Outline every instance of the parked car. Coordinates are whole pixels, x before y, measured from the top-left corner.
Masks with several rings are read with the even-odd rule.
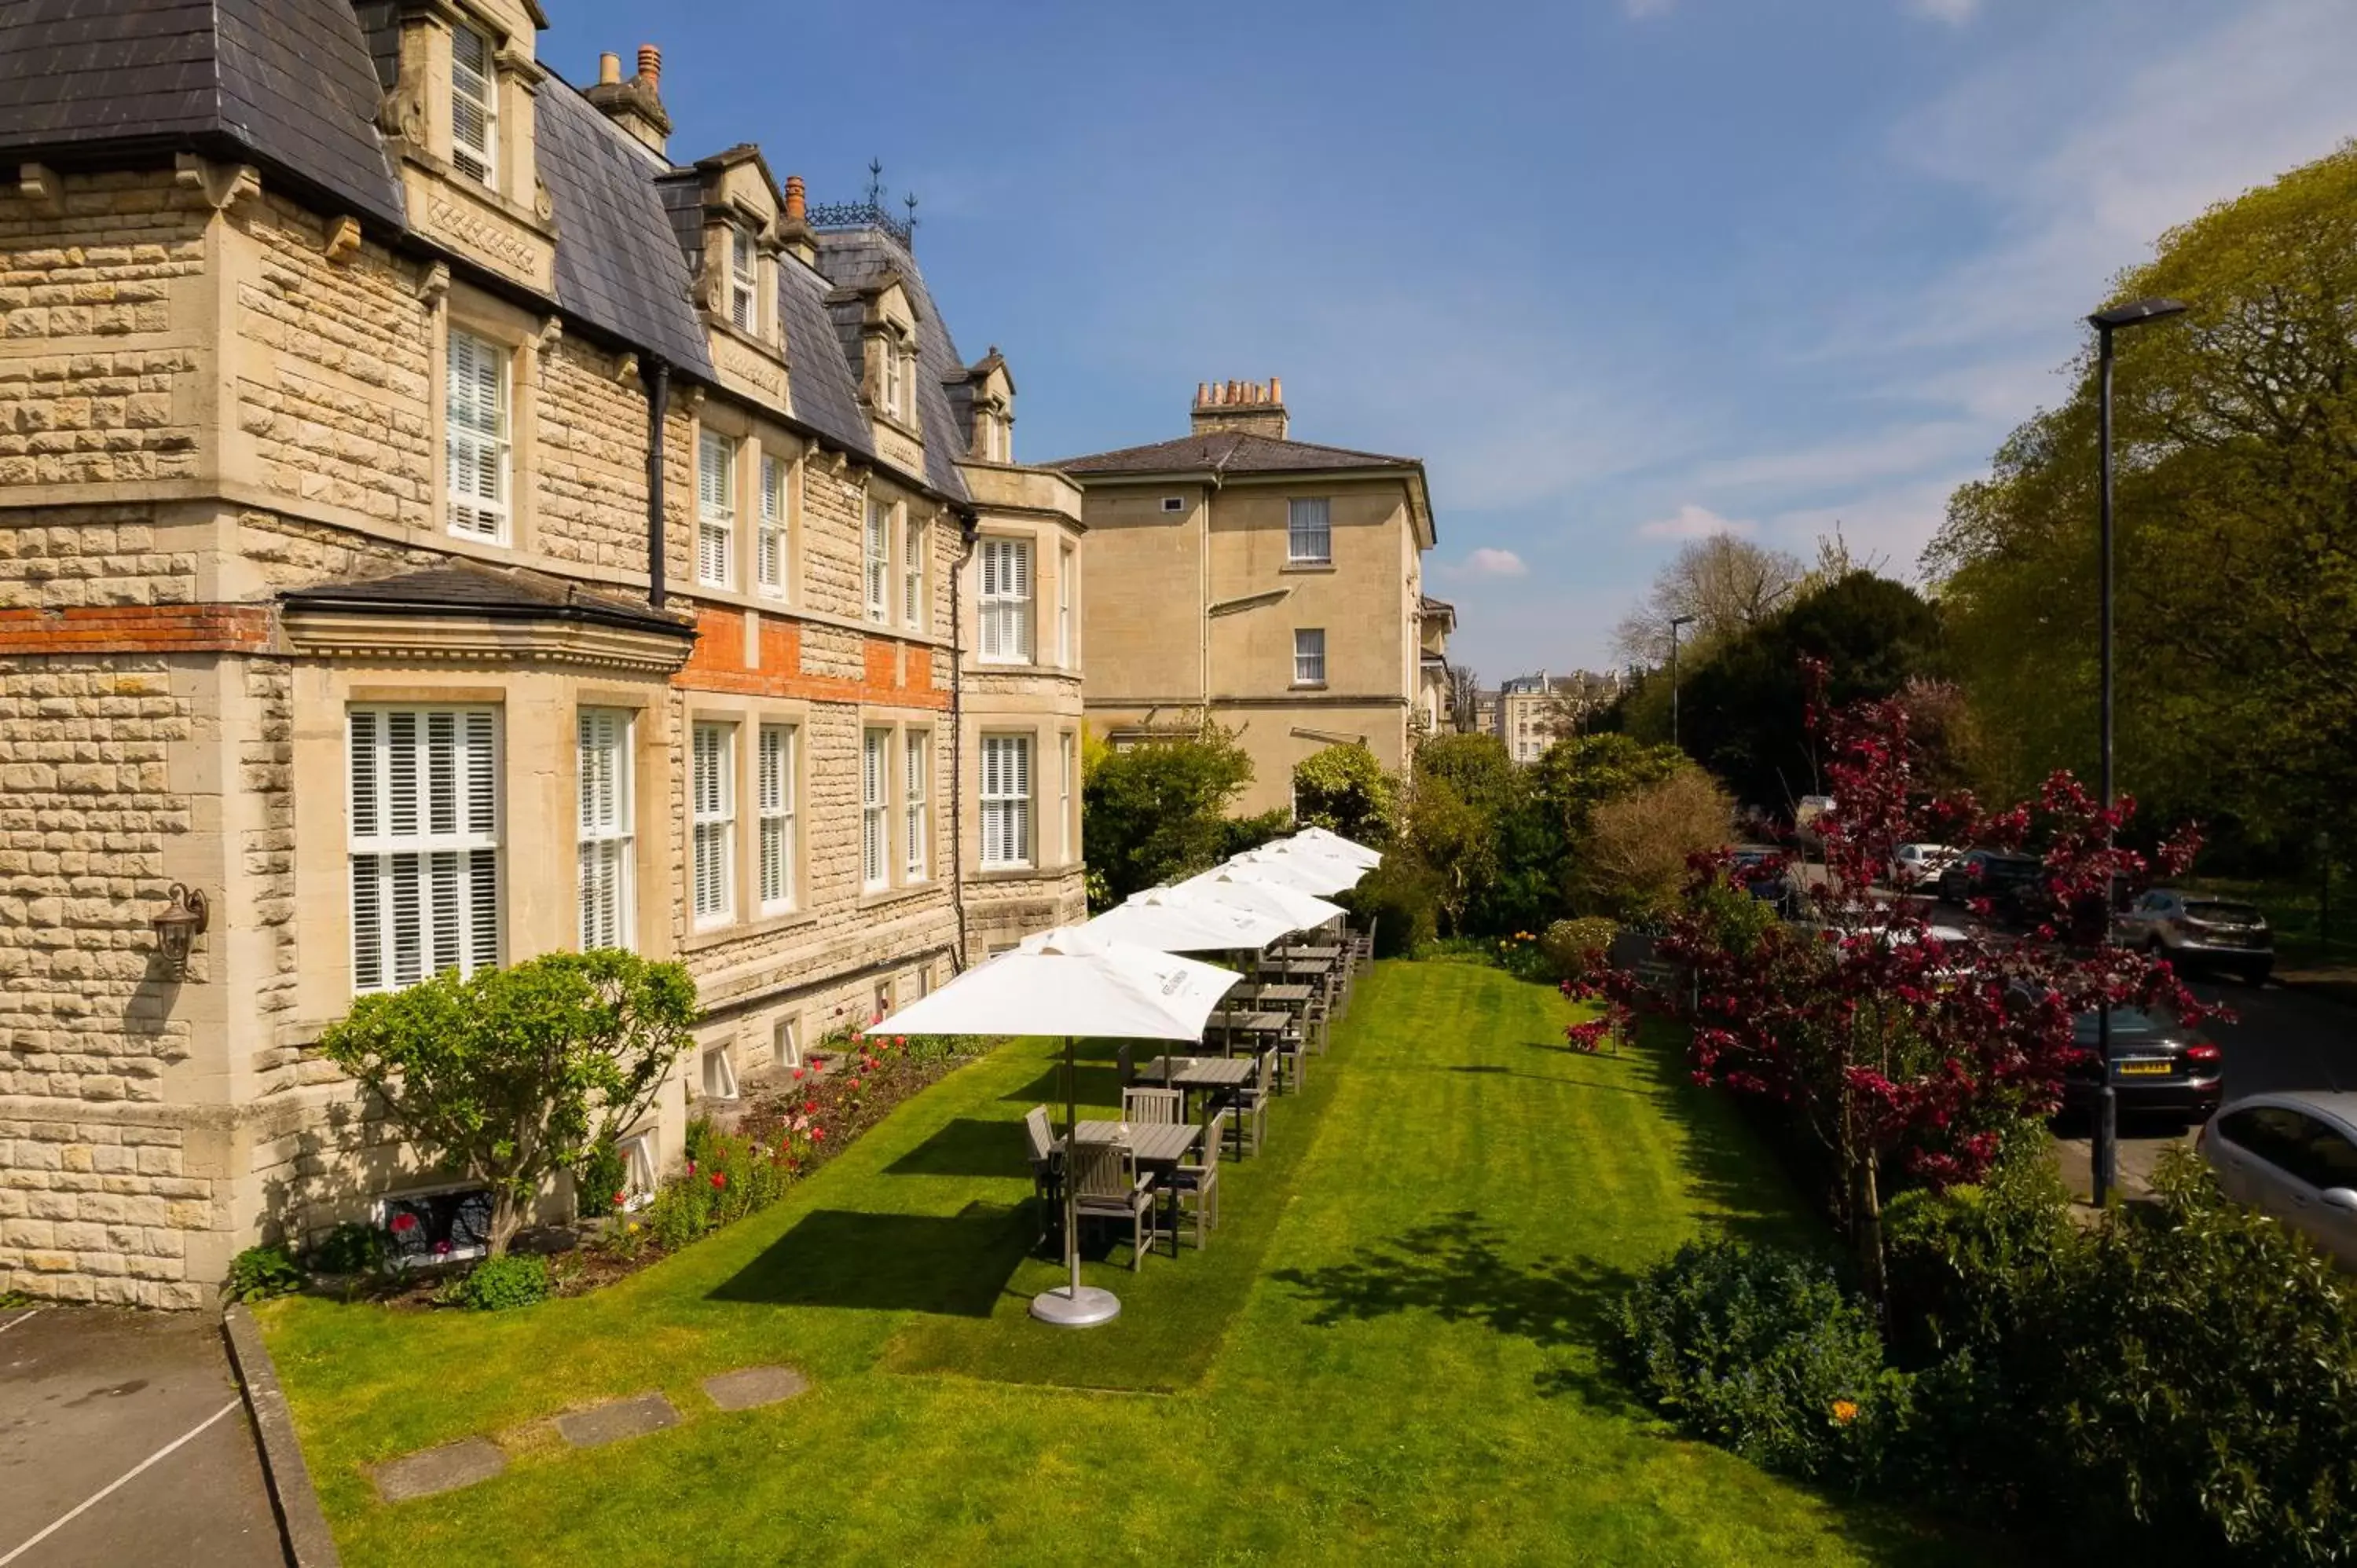
[[[2112,1081],[2119,1112],[2182,1117],[2189,1122],[2207,1121],[2218,1109],[2222,1094],[2223,1067],[2222,1047],[2199,1030],[2139,1008],[2117,1007],[2111,1010]],[[2097,1015],[2091,1010],[2073,1021],[2073,1044],[2089,1054],[2065,1075],[2065,1107],[2091,1111],[2097,1103],[2103,1079],[2101,1059],[2095,1057],[2100,1033]]]
[[[2202,1131],[2196,1144],[2228,1196],[2267,1212],[2310,1237],[2346,1270],[2357,1271],[2357,1092],[2289,1092],[2248,1096],[2225,1106]]]
[[[2176,889],[2158,888],[2146,892],[2114,920],[2114,940],[2171,959],[2181,968],[2212,968],[2230,971],[2254,985],[2263,983],[2270,974],[2274,960],[2272,933],[2264,913],[2255,904],[2211,898]]]
[[[1927,843],[1910,843],[1895,846],[1886,871],[1893,887],[1910,888],[1935,882],[1941,874],[1959,857],[1959,851],[1950,846]]]
[[[1935,888],[1942,900],[1961,906],[1975,898],[1989,898],[1995,915],[2001,919],[2018,921],[2033,911],[2031,906],[2043,896],[2043,863],[2035,855],[1975,848],[1960,855],[1943,869],[1936,878]]]
[[[1781,918],[1791,918],[1800,916],[1806,903],[1799,877],[1785,852],[1768,845],[1738,845],[1731,853],[1729,870],[1734,879],[1757,899],[1770,905]]]

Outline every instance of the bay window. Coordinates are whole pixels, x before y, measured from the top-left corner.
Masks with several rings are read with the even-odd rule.
[[[397,990],[449,969],[468,976],[498,964],[500,951],[500,808],[497,713],[490,707],[356,705],[348,712],[348,811],[353,989],[357,993]]]
[[[1032,659],[1032,578],[1031,545],[1024,540],[988,538],[981,542],[980,577],[981,626],[979,657],[984,663],[1027,663]]]
[[[982,865],[986,869],[1026,867],[1031,864],[1031,736],[1020,735],[984,736],[983,739],[981,806],[982,817]]]
[[[634,816],[632,803],[631,714],[617,710],[582,709],[577,716],[579,937],[581,950],[632,947],[633,929]]]

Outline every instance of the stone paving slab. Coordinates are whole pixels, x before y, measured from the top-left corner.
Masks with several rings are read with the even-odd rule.
[[[575,1448],[590,1448],[677,1425],[681,1417],[661,1392],[651,1393],[619,1400],[556,1417],[554,1423],[564,1439]]]
[[[790,1367],[770,1365],[751,1367],[720,1374],[703,1380],[702,1387],[721,1411],[751,1409],[782,1402],[802,1393],[810,1385],[802,1373]]]
[[[487,1438],[473,1437],[410,1455],[370,1468],[381,1498],[387,1502],[397,1502],[457,1489],[492,1478],[507,1467],[504,1453]]]

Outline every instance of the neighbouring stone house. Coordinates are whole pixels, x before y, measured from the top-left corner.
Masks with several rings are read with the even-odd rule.
[[[1626,678],[1617,671],[1599,673],[1584,671],[1552,677],[1544,671],[1505,680],[1497,693],[1491,724],[1515,762],[1536,762],[1555,741],[1577,735],[1591,715],[1612,704],[1625,689]]]
[[[674,163],[656,50],[581,91],[536,61],[537,0],[27,0],[0,9],[0,1285],[53,1297],[196,1305],[241,1247],[404,1207],[444,1226],[465,1215],[313,1047],[357,993],[580,945],[621,945],[689,965],[709,1014],[698,1048],[629,1151],[640,1185],[676,1159],[684,1118],[984,952],[1083,910],[1075,754],[1081,721],[1079,493],[1066,478],[1012,459],[1014,381],[999,354],[962,361],[899,228],[874,200],[818,209],[752,145]],[[179,965],[164,955],[157,917],[201,904],[208,922]]]
[[[1280,381],[1200,385],[1187,437],[1055,462],[1083,489],[1088,579],[1086,704],[1090,724],[1117,746],[1159,734],[1191,733],[1204,719],[1234,730],[1256,773],[1238,809],[1250,814],[1290,806],[1293,766],[1329,744],[1365,744],[1386,769],[1405,768],[1417,735],[1437,726],[1445,698],[1447,642],[1455,610],[1422,594],[1423,556],[1437,542],[1422,462],[1292,439]]]

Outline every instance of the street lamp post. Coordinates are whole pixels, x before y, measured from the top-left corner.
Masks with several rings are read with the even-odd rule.
[[[2102,844],[2107,855],[2115,839],[2109,815],[2115,800],[2115,628],[2113,399],[2115,334],[2117,330],[2183,314],[2187,307],[2176,300],[2148,297],[2108,308],[2087,317],[2098,333],[2100,506],[2099,547],[2100,784],[2105,819]],[[2110,1008],[2107,996],[2100,1001],[2097,1015],[2097,1050],[2102,1074],[2093,1153],[2093,1200],[2103,1207],[2116,1181],[2117,1136]],[[2110,941],[2112,890],[2108,875],[2104,895],[2104,942]]]
[[[1677,747],[1679,744],[1679,709],[1678,668],[1679,633],[1681,628],[1693,623],[1695,618],[1690,615],[1674,617],[1669,620],[1670,639],[1670,674],[1671,678],[1673,746]]]

